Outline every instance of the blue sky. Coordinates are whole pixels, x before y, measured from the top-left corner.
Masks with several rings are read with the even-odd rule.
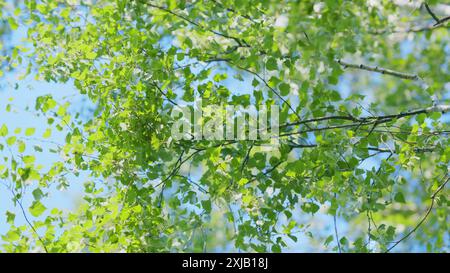
[[[27,147],[25,154],[35,155],[37,164],[43,165],[46,170],[52,163],[60,160],[60,156],[56,154],[45,151],[49,148],[55,147],[55,145],[39,140],[47,127],[47,122],[45,116],[38,117],[33,112],[36,98],[43,95],[50,94],[59,102],[65,100],[71,103],[70,109],[74,110],[80,108],[85,102],[85,98],[77,92],[72,83],[62,84],[51,83],[35,80],[34,75],[30,75],[24,80],[19,81],[18,78],[23,72],[23,67],[19,67],[16,71],[5,73],[5,75],[0,81],[0,125],[4,124],[8,127],[9,132],[13,132],[16,128],[22,128],[22,133],[18,135],[18,139],[22,138],[26,139]],[[49,193],[49,198],[44,199],[43,203],[47,208],[74,209],[78,200],[80,199],[82,190],[82,183],[86,176],[82,174],[79,178],[71,175],[69,188],[63,191],[57,190],[54,186]],[[4,216],[7,210],[16,214],[16,225],[21,225],[26,223],[17,207],[13,207],[12,196],[5,186],[0,185],[0,234],[5,233],[9,228]],[[17,31],[13,32],[10,43],[14,45],[23,44],[22,40],[25,34],[25,30],[22,26]],[[63,144],[65,136],[67,132],[67,128],[60,132],[55,130],[52,131],[51,141]],[[28,207],[33,200],[31,192],[37,185],[31,185],[23,199],[23,207]],[[25,129],[31,127],[36,129],[36,134],[32,137],[25,137],[23,133]],[[3,152],[9,157],[9,151],[5,148],[0,154],[0,164],[4,164],[3,157]],[[43,153],[34,152],[33,145],[38,145],[45,149]],[[6,109],[7,104],[11,104],[11,111],[7,113]],[[17,82],[19,88],[15,88]],[[5,144],[2,138],[0,142]]]

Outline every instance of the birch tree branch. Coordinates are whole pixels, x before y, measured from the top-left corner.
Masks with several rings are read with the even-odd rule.
[[[450,20],[450,16],[445,17],[441,19],[438,18],[433,12],[430,8],[427,3],[425,3],[425,7],[427,11],[436,22],[433,26],[441,25],[447,21]]]
[[[349,120],[354,122],[340,125],[333,125],[324,127],[310,128],[305,130],[286,132],[279,135],[282,137],[306,133],[311,132],[328,130],[349,128],[375,124],[377,126],[381,124],[385,123],[405,117],[435,112],[447,113],[450,112],[450,105],[445,105],[440,104],[429,107],[396,114],[364,117],[359,118],[350,116],[329,116],[316,118],[305,120],[299,122],[287,123],[279,126],[280,128],[322,121],[327,120]]]
[[[418,75],[405,73],[400,72],[389,69],[383,68],[376,66],[370,66],[362,64],[354,64],[343,61],[340,59],[336,59],[336,60],[339,64],[345,68],[351,68],[369,71],[385,74],[405,79],[412,80],[419,80],[420,78]]]
[[[426,2],[425,4],[424,4],[427,11],[436,22],[439,23],[440,21],[438,17],[434,14]]]

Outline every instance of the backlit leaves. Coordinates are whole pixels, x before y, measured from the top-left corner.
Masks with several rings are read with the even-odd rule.
[[[384,251],[415,225],[447,174],[450,154],[446,113],[426,110],[433,104],[429,97],[433,91],[445,102],[448,82],[448,32],[445,28],[408,32],[413,23],[430,21],[419,10],[391,3],[328,1],[292,1],[281,4],[277,1],[151,1],[101,1],[94,4],[83,3],[75,7],[59,1],[28,1],[3,22],[13,31],[24,24],[27,46],[15,46],[3,63],[7,66],[30,63],[25,73],[36,79],[73,85],[88,103],[85,109],[69,98],[61,98],[59,90],[37,97],[33,111],[47,123],[12,130],[8,122],[0,126],[0,179],[8,184],[17,208],[20,201],[24,208],[34,224],[45,230],[42,240],[51,251],[132,252],[206,251],[222,250],[267,251],[300,250],[306,243],[295,234],[302,233],[317,250],[355,252]],[[266,151],[260,140],[216,141],[185,139],[176,142],[170,132],[175,119],[170,114],[176,105],[192,105],[200,99],[205,107],[214,105],[255,106],[280,106],[280,147]],[[444,187],[435,201],[436,205],[419,232],[401,243],[402,250],[426,248],[430,251],[445,251],[448,210],[448,189]],[[17,228],[14,224],[17,212],[5,214],[10,229],[2,237],[5,251],[46,250],[29,227]],[[73,183],[73,176],[84,180],[82,200],[72,212],[64,211],[44,206],[55,188],[63,191]],[[337,58],[418,74],[430,88],[422,83],[340,65]],[[53,163],[42,163],[40,156],[48,153],[57,158]],[[5,113],[14,112],[13,101],[5,104]],[[335,234],[334,218],[338,229],[345,225],[338,239]],[[210,111],[220,116],[222,110],[214,108]],[[416,114],[407,114],[414,109],[423,109]]]

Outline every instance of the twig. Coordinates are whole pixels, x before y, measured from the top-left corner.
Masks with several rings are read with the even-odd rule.
[[[250,21],[254,23],[258,23],[251,17],[245,14],[243,14],[239,12],[234,9],[227,7],[226,7],[220,2],[215,0],[211,0],[211,1],[225,9],[225,10],[230,12],[235,13]]]
[[[24,208],[21,201],[17,198],[13,189],[10,189],[11,193],[12,193],[13,197],[17,203],[18,203],[21,210],[23,216],[25,220],[35,234],[38,238],[38,239],[41,243],[46,253],[50,253],[49,252],[43,240],[37,232],[37,231],[34,226],[28,218],[27,216]]]
[[[212,33],[218,36],[224,37],[225,38],[234,40],[238,45],[242,46],[248,44],[244,40],[237,37],[231,36],[227,34],[223,33],[210,29],[204,27],[188,18],[169,9],[164,7],[152,4],[153,3],[140,2],[140,3],[148,6],[154,8],[158,9],[170,14],[183,20],[205,31],[211,32]]]
[[[376,123],[380,124],[405,117],[435,112],[440,112],[445,113],[450,112],[450,105],[433,105],[433,106],[425,108],[394,114],[375,116],[362,117],[360,118],[349,116],[329,116],[314,118],[297,122],[291,123],[287,123],[280,125],[280,129],[281,128],[303,124],[312,123],[327,120],[345,120],[354,121],[354,123],[332,126],[313,128],[296,132],[289,132],[279,135],[284,136],[296,134],[300,134],[309,132],[343,128],[347,128],[365,125],[370,125]]]
[[[444,18],[439,20],[439,22],[434,25],[434,26],[438,27],[436,26],[442,25],[446,22],[450,20],[450,16],[448,16]]]
[[[178,106],[178,104],[168,97],[168,95],[162,91],[160,87],[157,85],[155,81],[153,81],[152,84],[169,102],[176,106]]]
[[[376,35],[384,34],[399,33],[415,33],[429,31],[439,28],[444,27],[446,27],[446,22],[450,20],[450,16],[445,17],[441,19],[438,19],[436,15],[429,8],[427,4],[426,6],[427,10],[436,22],[432,25],[418,26],[411,26],[404,28],[397,28],[391,31],[386,29],[380,30],[370,31],[369,33]]]
[[[172,170],[168,176],[162,181],[157,185],[153,188],[159,187],[157,186],[162,185],[162,188],[159,197],[158,206],[156,207],[160,208],[163,200],[164,190],[165,190],[166,182],[167,181],[175,175],[181,167],[181,166],[184,162],[182,159],[185,151],[182,151]]]
[[[336,241],[337,243],[339,253],[342,253],[341,245],[340,244],[338,232],[337,227],[337,223],[336,218],[337,210],[333,216],[334,228]],[[335,193],[335,197],[336,199],[336,195]]]
[[[286,104],[291,111],[295,114],[299,122],[303,121],[302,120],[302,119],[297,112],[291,105],[288,101],[283,98],[278,91],[271,87],[266,80],[257,73],[251,70],[240,66],[233,63],[229,61],[227,61],[227,62],[236,67],[253,75],[257,78],[268,88],[285,104]]]
[[[29,220],[22,205],[21,201],[20,201],[16,199],[20,207],[25,220],[36,235],[41,243],[46,253],[50,253],[49,252],[45,244],[40,236],[37,232],[35,228]]]
[[[450,16],[445,17],[441,19],[438,18],[431,10],[427,3],[425,3],[425,6],[428,12],[433,18],[436,22],[433,26],[435,27],[441,25],[443,25],[446,21],[450,20]]]
[[[405,79],[414,80],[419,80],[420,78],[418,75],[414,74],[409,74],[396,71],[389,69],[381,68],[377,66],[370,66],[362,64],[354,64],[343,61],[337,58],[336,62],[337,62],[345,68],[351,68],[358,69],[375,72],[389,75]]]
[[[430,8],[427,3],[423,4],[425,5],[425,7],[428,12],[437,23],[440,23],[440,21],[438,17],[434,14]]]
[[[247,163],[248,162],[251,151],[253,149],[254,143],[253,141],[250,147],[247,151],[246,155],[241,166],[240,171],[242,173],[244,168]]]
[[[426,220],[434,207],[435,202],[435,198],[436,198],[438,193],[443,190],[443,189],[450,179],[450,178],[447,173],[447,177],[446,179],[431,196],[431,203],[427,210],[425,214],[415,227],[409,232],[407,234],[397,241],[390,247],[384,252],[388,253],[394,248],[400,243],[405,240],[417,230]]]

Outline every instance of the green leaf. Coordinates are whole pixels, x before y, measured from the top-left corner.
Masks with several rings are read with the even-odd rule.
[[[318,205],[312,202],[307,202],[305,203],[301,206],[301,207],[305,212],[313,214],[317,212],[320,208]]]
[[[14,136],[10,136],[12,137],[7,138],[7,144],[10,146],[14,145],[16,142],[17,138]]]
[[[396,194],[394,198],[394,200],[400,203],[404,203],[406,202],[404,196],[401,192],[400,192],[396,193]]]
[[[241,186],[242,186],[248,183],[249,180],[246,178],[242,178],[238,181],[238,185]]]
[[[23,157],[23,162],[26,164],[33,164],[35,161],[35,157],[31,155],[28,155]]]
[[[2,239],[7,242],[14,242],[20,239],[20,231],[16,229],[17,230],[10,230],[5,234],[7,235],[2,236]]]
[[[423,124],[427,116],[426,114],[422,113],[423,114],[419,114],[416,118],[416,119],[419,124]]]
[[[41,215],[46,209],[46,207],[39,201],[35,201],[31,204],[33,205],[29,207],[29,212],[30,212],[32,216],[37,217]]]
[[[9,17],[8,20],[8,22],[12,30],[16,30],[17,29],[19,25],[17,23],[14,19],[15,18]]]
[[[33,190],[32,194],[35,200],[37,201],[41,200],[44,195],[40,188],[35,188],[37,189]]]
[[[50,128],[47,128],[43,134],[43,138],[47,139],[51,137],[51,134],[52,132]]]
[[[266,69],[270,71],[273,71],[278,69],[278,67],[276,59],[272,58],[269,58],[266,63]]]
[[[86,58],[92,60],[96,58],[97,57],[97,53],[95,52],[89,52],[86,54]]]
[[[4,123],[0,128],[0,135],[1,137],[5,137],[8,133],[8,129],[6,125]]]
[[[281,247],[278,245],[273,245],[271,249],[273,251],[271,252],[277,253],[281,253]]]
[[[205,211],[209,213],[210,211],[211,213],[211,201],[209,200],[203,200],[205,201],[201,201],[201,203],[204,210],[205,208]]]
[[[27,136],[31,136],[34,135],[35,131],[35,128],[27,128],[25,131],[25,135]]]
[[[9,211],[6,211],[7,223],[11,225],[15,224],[14,223],[15,218],[15,214]]]
[[[24,152],[26,148],[26,144],[22,141],[19,141],[18,144],[18,151],[19,153],[23,153]]]
[[[433,112],[432,114],[431,112],[430,118],[434,120],[435,120],[435,121],[440,119],[442,115],[441,112]]]
[[[287,84],[283,82],[279,85],[279,89],[282,96],[285,96],[289,95],[290,91],[290,87],[289,84]]]
[[[33,147],[36,152],[43,152],[43,151],[42,147],[41,147],[37,145],[36,145]]]
[[[324,243],[325,246],[327,246],[334,240],[334,236],[333,235],[329,235],[326,239]]]

